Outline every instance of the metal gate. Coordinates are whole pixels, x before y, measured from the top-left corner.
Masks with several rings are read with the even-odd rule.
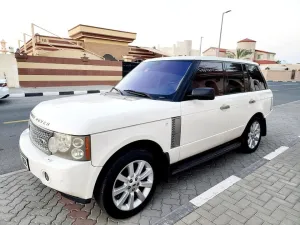
[[[123,78],[132,70],[138,65],[139,65],[139,62],[123,62],[122,64],[123,70],[122,69],[123,73],[122,75],[123,77]]]

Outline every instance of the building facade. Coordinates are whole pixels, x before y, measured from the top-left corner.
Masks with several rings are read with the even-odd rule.
[[[219,57],[232,57],[232,55],[238,56],[237,55],[237,50],[239,49],[243,49],[247,50],[251,52],[252,53],[244,57],[242,57],[242,59],[249,60],[256,62],[260,64],[276,64],[276,62],[275,57],[276,53],[267,51],[261,50],[256,49],[256,42],[257,41],[246,38],[237,42],[237,46],[236,49],[226,49],[224,48],[220,49]],[[206,50],[203,53],[204,56],[216,56],[217,54],[218,48],[214,47],[211,47]]]
[[[157,49],[161,51],[166,53],[171,56],[198,56],[200,55],[200,51],[198,50],[192,49],[192,40],[185,40],[183,41],[179,41],[171,47],[162,47],[158,45]]]

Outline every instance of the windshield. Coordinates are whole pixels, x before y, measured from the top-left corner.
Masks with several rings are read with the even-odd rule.
[[[167,99],[171,98],[176,91],[180,82],[186,73],[193,61],[181,60],[162,60],[160,61],[153,61],[143,62],[128,74],[116,87],[117,88],[122,91],[126,90],[130,90],[138,92],[142,92],[147,94],[154,98],[158,98],[162,99],[167,98]]]

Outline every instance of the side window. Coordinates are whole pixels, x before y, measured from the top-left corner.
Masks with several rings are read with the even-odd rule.
[[[247,65],[247,70],[249,75],[250,83],[250,90],[252,91],[256,91],[265,90],[267,88],[264,78],[263,80],[263,76],[260,71],[256,65]]]
[[[226,79],[225,86],[226,94],[232,94],[245,92],[244,73],[243,74],[242,64],[236,63],[227,62],[225,63]]]
[[[191,89],[203,87],[209,87],[214,89],[216,94],[214,95],[219,96],[224,94],[224,76],[223,71],[222,64],[223,63],[219,62],[201,61],[198,69],[192,80],[191,87]]]

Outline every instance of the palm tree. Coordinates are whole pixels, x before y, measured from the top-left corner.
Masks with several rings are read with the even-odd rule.
[[[252,54],[252,51],[251,50],[243,49],[237,49],[236,53],[228,51],[227,53],[226,51],[226,55],[230,58],[234,58],[241,59],[247,57],[247,56]]]

